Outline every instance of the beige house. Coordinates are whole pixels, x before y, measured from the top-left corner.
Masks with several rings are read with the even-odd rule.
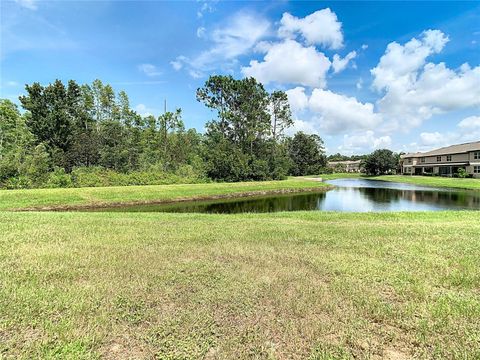
[[[361,161],[359,160],[357,161],[338,161],[328,162],[327,166],[333,169],[338,172],[358,173],[361,172]]]
[[[459,169],[463,169],[469,174],[476,178],[480,178],[480,141],[461,144],[441,148],[427,152],[421,153],[414,153],[406,154],[401,156],[401,163],[402,173],[406,175],[421,175],[428,174],[444,176],[452,176],[458,173]]]

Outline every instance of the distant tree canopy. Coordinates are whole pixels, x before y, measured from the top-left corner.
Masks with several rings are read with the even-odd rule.
[[[368,155],[364,162],[365,172],[370,175],[379,175],[393,173],[397,168],[399,163],[398,159],[398,155],[387,149],[379,149]]]
[[[324,152],[323,140],[316,134],[308,135],[302,132],[298,132],[288,143],[288,150],[292,163],[291,174],[296,176],[318,174],[326,165],[326,158]]]
[[[327,159],[329,161],[335,162],[336,161],[353,161],[364,160],[369,156],[367,155],[353,155],[349,156],[340,154],[341,153],[337,153],[328,156]]]
[[[186,131],[182,121],[180,108],[173,112],[167,112],[157,117],[152,116],[142,117],[131,108],[127,94],[122,91],[116,94],[112,87],[97,80],[90,84],[79,85],[71,79],[66,86],[59,80],[46,86],[35,83],[26,86],[26,94],[19,99],[26,112],[22,116],[15,105],[7,100],[0,100],[0,184],[10,178],[7,187],[28,187],[45,186],[48,181],[49,173],[61,171],[69,174],[73,169],[82,167],[107,169],[121,173],[140,171],[152,171],[170,173],[192,171],[200,177],[204,176],[203,164],[201,154],[202,136],[193,129]]]
[[[253,78],[235,79],[230,76],[211,76],[197,92],[197,100],[216,112],[216,117],[206,124],[205,134],[200,134],[194,129],[185,129],[181,109],[155,116],[141,116],[131,108],[128,96],[124,91],[117,92],[109,85],[97,79],[90,84],[79,84],[72,79],[66,84],[59,80],[45,86],[35,82],[26,86],[26,93],[18,98],[25,112],[21,113],[15,104],[8,100],[0,100],[0,187],[15,188],[159,183],[181,181],[204,181],[208,179],[226,181],[280,179],[290,174],[301,175],[316,173],[326,165],[322,139],[316,135],[297,134],[291,139],[284,132],[294,124],[286,92],[281,91],[267,92],[263,86]]]
[[[284,177],[289,172],[289,165],[288,156],[282,143],[285,129],[293,124],[289,104],[285,93],[277,91],[270,94],[264,89],[263,85],[252,78],[237,80],[230,76],[211,76],[202,87],[197,90],[197,100],[217,112],[218,118],[208,123],[205,138],[206,145],[204,155],[208,177],[214,179],[230,181],[275,179]]]

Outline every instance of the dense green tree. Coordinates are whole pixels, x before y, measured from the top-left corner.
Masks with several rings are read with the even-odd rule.
[[[211,76],[205,83],[203,87],[197,90],[197,100],[202,102],[208,107],[217,111],[218,118],[208,123],[205,137],[208,151],[205,155],[207,172],[211,178],[233,181],[238,180],[280,178],[286,174],[287,168],[284,163],[284,156],[277,160],[279,142],[284,130],[292,124],[291,115],[286,94],[282,92],[276,92],[269,94],[260,83],[253,78],[248,78],[237,80],[230,76]]]
[[[237,80],[229,76],[212,76],[197,93],[197,99],[218,112],[218,118],[207,124],[205,136],[192,129],[186,129],[182,118],[181,109],[158,116],[141,116],[131,109],[128,95],[122,91],[116,93],[112,87],[98,79],[89,84],[79,84],[72,80],[65,84],[58,80],[46,86],[36,83],[26,86],[26,93],[19,98],[25,112],[22,116],[14,104],[6,100],[0,102],[0,186],[15,187],[62,186],[108,184],[105,178],[121,173],[131,176],[125,182],[136,181],[135,172],[170,174],[191,178],[208,176],[212,178],[229,181],[244,180],[259,180],[285,177],[290,166],[288,142],[284,137],[284,130],[292,124],[291,114],[286,93],[278,91],[270,94],[253,78]],[[140,182],[148,182],[149,175],[137,175]],[[154,175],[155,182],[162,176]]]
[[[309,135],[302,132],[297,132],[289,142],[289,153],[291,160],[291,174],[297,176],[316,174],[320,173],[320,169],[326,166],[326,158],[324,152],[324,148],[322,139],[318,135],[314,134]]]
[[[20,172],[20,166],[29,152],[29,147],[33,140],[33,136],[28,129],[25,123],[25,117],[21,116],[20,112],[15,104],[9,100],[4,99],[0,99],[0,182],[9,178],[19,176]]]
[[[380,149],[375,151],[366,158],[363,165],[367,174],[373,175],[377,175],[388,174],[393,172],[397,169],[398,163],[398,156],[390,150],[386,149]]]
[[[272,122],[272,135],[274,140],[276,140],[283,136],[285,130],[293,125],[293,121],[287,94],[282,91],[275,91],[270,95],[270,99]]]

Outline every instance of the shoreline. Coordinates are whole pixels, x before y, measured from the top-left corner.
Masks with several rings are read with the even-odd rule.
[[[195,201],[203,201],[241,198],[258,197],[276,195],[296,194],[318,192],[325,192],[333,189],[335,186],[326,186],[322,187],[298,188],[285,189],[263,190],[236,193],[187,197],[182,197],[170,199],[146,200],[140,200],[124,202],[108,202],[72,205],[61,205],[39,206],[12,209],[11,212],[33,212],[37,211],[42,212],[53,211],[51,212],[72,211],[91,210],[95,209],[116,208],[141,205],[163,205]]]

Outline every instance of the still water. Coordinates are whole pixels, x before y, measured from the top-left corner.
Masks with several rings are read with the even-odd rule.
[[[226,213],[234,213],[255,212],[259,213],[285,211],[313,210],[351,212],[357,212],[412,211],[463,210],[461,209],[480,210],[480,192],[443,189],[406,184],[362,179],[338,179],[326,182],[337,187],[327,192],[246,198],[200,202],[189,202],[161,205],[140,205],[110,208],[92,209],[96,211],[148,212],[169,212]]]

